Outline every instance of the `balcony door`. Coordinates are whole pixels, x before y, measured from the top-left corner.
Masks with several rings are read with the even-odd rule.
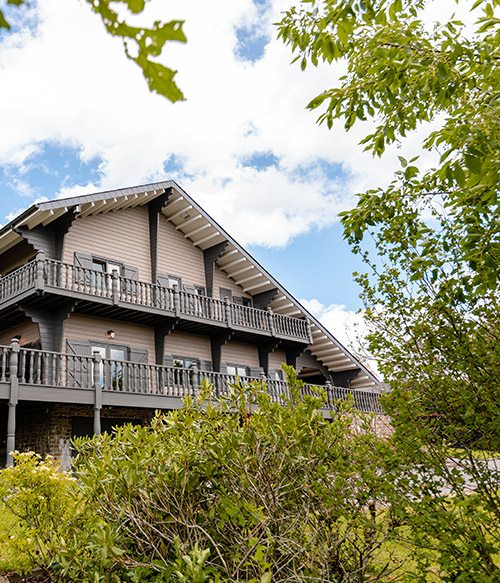
[[[122,390],[126,381],[123,361],[127,359],[128,348],[126,347],[92,344],[91,349],[92,354],[99,353],[105,361],[101,363],[99,380],[100,384],[106,388],[114,390]]]

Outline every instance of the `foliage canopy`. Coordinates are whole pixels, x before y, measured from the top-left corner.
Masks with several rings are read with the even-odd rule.
[[[155,21],[151,27],[135,26],[129,25],[125,19],[120,18],[119,11],[122,6],[129,10],[129,15],[137,15],[143,11],[147,0],[86,0],[91,7],[92,11],[101,17],[103,24],[110,35],[122,38],[126,56],[137,64],[141,69],[151,91],[157,92],[173,102],[184,99],[182,92],[174,81],[175,71],[161,64],[154,59],[160,55],[166,43],[170,41],[186,42],[187,40],[182,29],[183,21],[175,20],[165,23]],[[0,10],[0,29],[10,30],[11,26],[6,16],[7,12]],[[7,0],[7,4],[18,8],[29,5],[29,0]]]
[[[442,23],[428,23],[425,0],[321,0],[302,3],[288,11],[279,25],[279,34],[298,55],[303,68],[323,62],[344,61],[348,70],[336,86],[313,98],[308,107],[321,111],[319,121],[333,128],[335,119],[343,120],[347,130],[368,120],[370,129],[361,143],[376,156],[382,156],[388,145],[400,142],[417,129],[427,134],[420,146],[434,153],[434,167],[420,169],[418,159],[400,159],[401,166],[390,185],[360,194],[356,207],[342,215],[344,233],[356,253],[362,253],[371,273],[359,275],[370,331],[369,348],[379,359],[380,369],[395,389],[387,405],[392,411],[401,450],[425,468],[428,476],[442,476],[447,487],[462,500],[463,506],[494,534],[468,527],[469,519],[457,520],[433,480],[413,483],[423,501],[420,526],[439,547],[444,580],[493,581],[500,576],[497,555],[500,526],[500,475],[472,454],[477,448],[500,452],[499,345],[500,203],[500,24],[498,0],[476,0],[472,12],[475,23],[464,23],[453,17]],[[450,471],[449,445],[464,445],[469,451],[468,459],[454,460],[458,471]],[[375,241],[376,255],[364,252],[363,243],[368,236]],[[467,496],[471,486],[478,494]]]

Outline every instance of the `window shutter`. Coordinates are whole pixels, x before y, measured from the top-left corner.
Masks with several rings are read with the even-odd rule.
[[[142,363],[144,364],[148,362],[148,352],[146,349],[136,348],[130,348],[130,361],[138,363]]]
[[[168,288],[169,286],[169,279],[168,275],[160,273],[157,274],[156,283],[159,285]]]
[[[72,387],[92,387],[93,381],[92,374],[93,372],[88,359],[78,359],[77,356],[92,356],[90,342],[87,340],[67,339],[67,386]]]
[[[139,277],[139,272],[138,268],[133,266],[127,265],[123,265],[123,274],[122,272],[123,277],[137,281],[138,281]]]
[[[166,366],[172,367],[173,365],[173,355],[164,354],[163,359],[163,365]]]
[[[212,362],[207,360],[200,360],[200,366],[199,364],[200,371],[205,371],[205,372],[213,370],[212,369]]]
[[[74,252],[74,264],[76,268],[92,269],[92,256],[84,253]],[[83,270],[75,269],[74,277],[74,281],[79,284],[90,285],[91,283],[91,272],[84,272]]]
[[[261,367],[249,367],[249,376],[252,377],[260,377],[263,372],[263,368]]]

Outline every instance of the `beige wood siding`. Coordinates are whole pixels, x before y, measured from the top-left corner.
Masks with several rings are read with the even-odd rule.
[[[139,280],[151,282],[151,275],[149,241],[149,223],[147,207],[136,207],[76,219],[67,233],[64,248],[64,262],[74,263],[74,251],[93,255],[133,266],[139,268]]]
[[[269,368],[273,370],[281,370],[282,363],[286,363],[286,355],[284,350],[279,350],[279,349],[269,354]]]
[[[193,246],[192,240],[184,238],[183,233],[175,229],[175,226],[162,215],[160,215],[160,222],[158,238],[158,272],[163,274],[174,275],[181,277],[183,283],[206,287],[203,251]]]
[[[0,345],[10,345],[12,338],[17,335],[21,335],[20,344],[22,346],[33,343],[38,341],[40,337],[38,324],[34,323],[30,319],[26,319],[22,324],[19,324],[1,332],[0,335]]]
[[[181,332],[174,331],[165,337],[165,354],[188,357],[198,358],[202,360],[206,360],[211,361],[211,352],[210,339],[207,337]]]
[[[258,367],[259,365],[258,351],[257,346],[239,342],[229,341],[226,345],[222,346],[222,350],[221,361],[227,363],[232,363]]]
[[[155,363],[155,355],[154,332],[151,327],[109,319],[88,316],[77,314],[72,314],[65,322],[64,326],[63,345],[63,350],[66,351],[66,339],[93,340],[107,344],[115,344],[144,349],[148,351],[148,363]],[[111,340],[107,338],[106,334],[109,329],[115,330],[116,335],[115,339]]]
[[[251,295],[245,292],[242,287],[237,285],[235,281],[231,278],[223,271],[216,265],[215,267],[214,286],[214,297],[220,299],[220,288],[223,288],[231,290],[233,296],[240,296],[244,297],[251,298]]]

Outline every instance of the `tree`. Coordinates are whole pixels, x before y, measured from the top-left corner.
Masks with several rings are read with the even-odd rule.
[[[182,29],[183,21],[175,20],[165,23],[156,21],[151,28],[145,27],[131,26],[125,20],[120,18],[118,12],[112,8],[112,3],[124,5],[132,15],[141,13],[145,9],[146,0],[86,0],[94,12],[100,16],[108,34],[122,38],[126,56],[133,61],[141,68],[151,90],[158,93],[173,102],[184,99],[184,96],[174,80],[176,72],[152,59],[160,55],[167,41],[187,42],[187,40]],[[6,0],[11,9],[19,9],[29,4],[29,0]],[[0,10],[0,29],[10,30],[11,26],[7,19],[6,11]]]
[[[498,0],[477,0],[473,6],[478,16],[472,32],[456,18],[430,28],[424,21],[426,2],[418,0],[309,1],[289,10],[279,24],[279,35],[297,53],[303,68],[323,62],[346,61],[347,71],[338,84],[310,101],[309,108],[322,110],[318,121],[332,127],[334,120],[343,119],[347,130],[372,117],[375,127],[361,143],[376,156],[382,156],[387,145],[403,140],[413,130],[429,128],[421,148],[436,152],[436,166],[428,170],[419,170],[417,157],[408,161],[400,157],[401,166],[389,187],[370,190],[359,195],[356,207],[342,215],[345,236],[356,253],[362,253],[370,272],[359,276],[370,326],[369,348],[379,359],[381,371],[395,389],[386,406],[392,412],[401,454],[419,465],[418,476],[410,479],[413,501],[418,490],[419,504],[409,503],[418,544],[436,548],[444,581],[491,581],[499,579],[500,521],[500,476],[489,468],[476,450],[500,451],[500,351],[499,332],[500,222],[499,218],[500,174],[500,20],[497,13]],[[459,469],[450,469],[450,446],[465,447],[465,459],[455,460]],[[376,257],[362,250],[365,237],[375,240]],[[449,505],[448,490],[454,494],[457,504]]]

